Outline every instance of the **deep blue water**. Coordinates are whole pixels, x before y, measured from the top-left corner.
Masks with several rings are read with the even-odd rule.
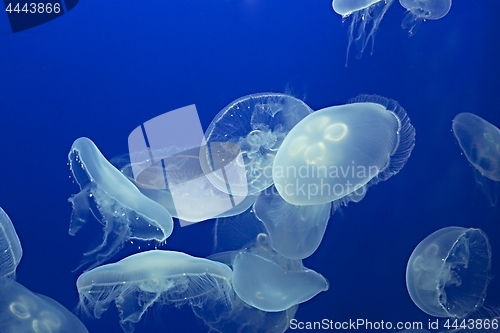
[[[431,232],[449,225],[481,228],[487,233],[492,245],[492,280],[486,301],[499,308],[500,284],[500,236],[498,207],[489,207],[487,199],[475,184],[474,173],[451,132],[451,120],[459,112],[472,112],[499,126],[500,82],[498,0],[454,1],[451,11],[441,20],[423,23],[416,35],[410,38],[400,27],[405,11],[396,0],[382,22],[376,36],[373,56],[368,50],[358,61],[351,52],[348,68],[344,66],[347,46],[347,27],[326,0],[290,1],[237,0],[219,1],[82,1],[68,14],[41,26],[15,34],[10,31],[6,14],[0,14],[0,111],[2,126],[0,133],[0,203],[14,223],[25,253],[17,272],[17,280],[31,290],[51,297],[72,310],[79,302],[75,282],[80,272],[74,272],[84,252],[101,237],[99,226],[94,220],[74,238],[67,233],[72,206],[66,200],[79,189],[70,176],[67,155],[73,141],[82,135],[91,138],[108,159],[127,153],[127,137],[132,130],[143,122],[163,113],[190,104],[196,104],[204,129],[221,109],[236,98],[256,92],[286,92],[304,100],[313,110],[344,103],[359,94],[378,94],[398,101],[406,110],[417,132],[416,146],[407,164],[398,175],[369,189],[367,196],[359,203],[351,203],[332,217],[320,248],[313,256],[304,260],[305,265],[323,274],[330,281],[330,289],[299,307],[296,317],[299,321],[318,321],[324,318],[340,321],[363,318],[373,321],[428,321],[429,317],[419,310],[408,296],[405,285],[406,263],[414,247]],[[136,332],[204,332],[209,330],[186,307],[179,309],[164,307],[151,310],[137,327]],[[164,248],[203,257],[211,254],[213,220],[184,228],[177,227]],[[90,333],[120,332],[116,310],[112,308],[99,320],[83,319]],[[110,261],[116,261],[138,250],[138,244],[129,245]],[[142,244],[140,250],[151,249],[154,244]]]

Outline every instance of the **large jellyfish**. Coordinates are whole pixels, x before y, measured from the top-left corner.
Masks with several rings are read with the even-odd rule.
[[[3,209],[0,207],[0,277],[14,278],[16,269],[22,257],[22,248],[18,236],[10,219]]]
[[[455,136],[459,144],[470,163],[484,176],[494,181],[500,181],[500,130],[496,127],[483,119],[471,113],[459,113],[453,120],[452,128]]]
[[[406,15],[402,22],[402,29],[408,29],[410,36],[414,35],[421,23],[426,20],[436,20],[445,16],[449,11],[452,4],[452,0],[399,0],[400,3],[407,11]]]
[[[228,185],[226,179],[221,178],[221,174],[216,172],[209,154],[200,157],[203,170],[212,183],[222,191],[227,193],[227,186],[231,187],[231,194],[238,195],[256,194],[273,184],[271,168],[276,152],[287,134],[297,123],[313,111],[302,101],[286,94],[272,93],[258,93],[242,97],[232,102],[216,115],[205,133],[207,144],[216,143],[223,143],[219,147],[223,148],[226,142],[236,144],[241,152],[245,173],[227,174],[226,177],[232,181]],[[227,145],[227,149],[233,149],[234,145]],[[229,155],[234,155],[229,151]]]
[[[331,202],[318,205],[299,206],[293,205],[285,201],[279,194],[273,186],[260,193],[253,207],[256,216],[264,224],[270,239],[271,247],[277,252],[286,258],[297,259],[303,259],[313,254],[319,246],[321,242],[329,220],[331,216]]]
[[[342,16],[343,20],[352,17],[351,23],[348,30],[348,43],[346,59],[346,67],[348,62],[349,51],[352,43],[354,42],[358,52],[357,58],[361,57],[369,41],[371,40],[373,53],[375,34],[383,17],[394,0],[332,0],[332,6],[335,12]]]
[[[104,265],[83,273],[77,280],[77,286],[80,298],[80,307],[85,311],[92,314],[98,319],[107,310],[113,300],[120,313],[120,324],[124,331],[128,333],[133,332],[136,325],[144,314],[154,303],[171,304],[178,306],[185,304],[201,307],[207,302],[218,301],[229,301],[228,296],[232,289],[230,282],[232,273],[231,269],[225,264],[206,259],[193,257],[184,253],[171,251],[152,250],[132,255],[116,263]]]
[[[333,201],[335,206],[353,201],[358,202],[363,198],[368,187],[386,179],[398,173],[407,161],[413,148],[415,139],[415,131],[405,111],[397,102],[377,96],[360,96],[350,104],[330,107],[315,112],[305,118],[291,130],[278,151],[273,166],[273,177],[275,186],[282,198],[292,205],[318,205]]]
[[[56,301],[43,295],[34,293],[29,290],[14,280],[16,269],[22,257],[22,250],[20,242],[14,227],[8,215],[0,207],[0,328],[0,332],[5,333],[15,333],[19,332],[28,333],[88,333],[85,327],[78,318]]]
[[[73,143],[68,157],[71,170],[75,179],[81,188],[80,192],[69,199],[73,207],[69,232],[73,236],[87,222],[89,209],[104,226],[104,235],[102,243],[84,255],[83,265],[90,263],[89,269],[102,263],[118,251],[126,240],[131,239],[165,241],[173,231],[173,221],[169,212],[161,205],[142,194],[122,173],[109,163],[90,139],[86,138],[79,138]]]
[[[406,283],[409,294],[414,303],[424,312],[435,317],[441,317],[464,318],[482,306],[486,295],[487,286],[491,278],[489,274],[491,263],[491,249],[487,236],[480,229],[456,227],[447,227],[436,231],[427,237],[417,245],[409,259],[406,272]]]

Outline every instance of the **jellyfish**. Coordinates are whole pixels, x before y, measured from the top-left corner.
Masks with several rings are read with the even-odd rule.
[[[144,195],[118,170],[109,163],[90,139],[86,138],[79,138],[73,143],[68,157],[71,170],[75,179],[81,188],[80,192],[69,199],[73,207],[69,232],[73,236],[86,223],[89,209],[103,225],[104,234],[102,243],[95,248],[84,254],[85,258],[80,267],[87,264],[92,268],[102,263],[116,253],[128,239],[165,241],[173,231],[173,221],[169,212],[162,206]]]
[[[201,165],[208,179],[221,191],[228,193],[227,186],[231,187],[231,194],[244,196],[257,194],[273,184],[271,168],[276,153],[287,133],[301,120],[313,111],[304,102],[286,94],[270,93],[258,93],[242,97],[232,102],[216,115],[205,134],[207,145],[218,142],[220,148],[224,148],[224,143],[232,143],[236,145],[241,153],[242,163],[246,171],[242,173],[234,173],[228,172],[225,176],[216,172],[211,156],[207,153],[201,156]],[[233,155],[234,145],[227,145],[227,154]],[[232,180],[229,184],[225,178]]]
[[[2,208],[0,208],[0,277],[15,278],[15,273],[22,256],[22,249],[21,244],[11,220]]]
[[[454,134],[460,146],[468,160],[482,175],[494,181],[500,181],[500,130],[496,127],[483,119],[471,113],[459,113],[453,120],[452,126]]]
[[[400,3],[407,11],[406,15],[402,22],[402,28],[409,31],[409,35],[413,36],[422,22],[426,20],[437,20],[448,14],[452,4],[452,0],[399,0]]]
[[[369,41],[371,40],[372,48],[371,53],[373,53],[375,35],[379,25],[382,20],[384,15],[391,5],[394,0],[333,0],[332,5],[333,9],[337,14],[341,15],[344,20],[351,16],[351,23],[348,30],[348,42],[346,60],[345,66],[347,66],[349,52],[353,40],[358,51],[357,59],[360,59]]]
[[[196,316],[204,321],[206,325],[210,327],[211,331],[219,332],[223,333],[228,332],[248,332],[271,333],[283,333],[288,329],[290,322],[294,317],[299,305],[295,305],[283,311],[275,312],[268,312],[260,310],[249,305],[240,298],[232,289],[229,295],[230,301],[212,303],[211,306],[192,306],[192,309]],[[226,264],[231,267],[234,260],[234,256],[236,252],[230,251],[213,254],[208,259]]]
[[[255,246],[237,252],[234,257],[233,264],[232,284],[235,292],[244,302],[260,310],[270,312],[277,312],[284,311],[298,304],[308,301],[321,292],[329,289],[328,281],[320,274],[304,267],[301,260],[288,259],[278,254],[270,248],[268,234],[261,233],[257,237]]]
[[[377,96],[360,96],[349,104],[330,107],[317,111],[306,117],[290,131],[277,153],[273,165],[273,178],[275,187],[283,199],[293,205],[318,205],[334,201],[334,208],[351,201],[358,202],[365,196],[368,187],[391,177],[400,171],[408,159],[414,146],[415,132],[405,111],[397,102]]]
[[[223,301],[228,300],[228,294],[232,289],[230,284],[232,272],[227,265],[206,259],[193,257],[185,253],[172,251],[151,250],[129,256],[116,263],[103,265],[83,273],[77,280],[77,287],[80,299],[79,308],[99,319],[113,301],[120,313],[120,324],[123,330],[128,333],[133,332],[136,324],[140,321],[144,313],[155,303],[179,306],[186,304],[193,306],[201,307],[208,302]]]
[[[414,303],[424,312],[435,317],[464,318],[482,306],[486,295],[487,286],[491,278],[489,272],[491,265],[491,248],[486,234],[479,229],[456,227],[447,227],[436,231],[428,236],[416,246],[409,259],[406,272],[406,283],[409,294]]]
[[[270,239],[271,247],[282,256],[292,259],[303,259],[313,254],[319,246],[321,242],[329,220],[331,216],[331,202],[318,205],[299,206],[293,205],[285,201],[279,194],[273,186],[260,193],[253,207],[255,214],[260,221],[264,224]]]
[[[38,333],[42,332],[61,333],[88,333],[87,329],[77,317],[56,301],[46,296],[32,292],[14,280],[6,278],[0,278],[0,332],[11,333],[19,332],[28,333]]]

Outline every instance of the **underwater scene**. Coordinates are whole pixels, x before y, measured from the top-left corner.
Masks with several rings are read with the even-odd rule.
[[[0,20],[0,111],[3,126],[0,136],[0,333],[264,332],[275,333],[301,331],[500,332],[500,100],[499,1],[405,0],[311,0],[125,1],[63,0],[29,2],[5,0]]]

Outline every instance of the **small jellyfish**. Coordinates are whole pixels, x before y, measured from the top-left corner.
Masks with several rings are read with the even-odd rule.
[[[21,244],[11,220],[2,208],[0,208],[0,277],[15,278],[15,273],[22,256],[22,249]]]
[[[84,255],[85,258],[81,266],[90,264],[89,269],[97,266],[118,252],[125,241],[129,239],[165,241],[173,231],[173,221],[169,212],[159,204],[143,195],[132,182],[113,166],[106,159],[91,140],[87,138],[79,138],[73,143],[68,157],[72,173],[81,188],[80,192],[69,199],[73,207],[69,232],[73,236],[85,224],[90,210],[104,226],[104,235],[102,243]]]
[[[331,215],[331,202],[318,205],[299,206],[293,205],[285,201],[279,194],[273,186],[260,193],[253,207],[256,216],[265,226],[270,239],[271,247],[282,256],[293,259],[303,259],[313,254],[319,246],[321,242]]]
[[[360,96],[350,104],[325,108],[309,115],[293,128],[285,139],[274,159],[273,174],[274,185],[283,199],[293,205],[318,205],[334,201],[334,209],[341,204],[346,204],[351,201],[358,202],[363,198],[369,186],[385,180],[399,172],[409,158],[415,142],[415,131],[405,111],[397,102],[377,96]]]
[[[500,130],[496,127],[483,119],[471,113],[460,113],[454,118],[452,128],[455,136],[460,146],[470,163],[484,176],[496,182],[500,181]]]
[[[270,312],[277,312],[284,311],[300,303],[306,302],[321,292],[329,289],[328,281],[320,274],[304,267],[301,260],[289,259],[278,254],[270,248],[268,236],[264,234],[258,234],[255,247],[240,251],[236,254],[232,265],[233,269],[232,284],[235,292],[244,302],[260,310]]]
[[[348,32],[348,39],[349,37],[346,59],[346,67],[347,65],[349,51],[353,40],[358,51],[357,59],[360,59],[370,39],[372,44],[372,49],[371,53],[373,53],[375,34],[381,21],[386,12],[392,4],[393,0],[333,0],[332,3],[333,10],[338,14],[342,16],[343,20],[352,17]]]
[[[21,332],[26,333],[88,333],[87,329],[77,317],[56,301],[50,298],[40,294],[34,293],[12,279],[0,278],[0,332],[11,333]]]
[[[486,292],[490,278],[489,272],[491,265],[491,249],[487,236],[480,229],[456,227],[447,227],[436,231],[428,236],[416,246],[409,259],[406,272],[406,283],[409,294],[414,303],[423,311],[431,316],[440,317],[464,318],[482,306],[486,296]]]
[[[226,142],[235,144],[239,149],[245,169],[244,173],[228,174],[227,178],[232,180],[230,184],[222,177],[221,173],[215,172],[210,156],[207,153],[204,159],[201,155],[201,163],[206,175],[219,190],[228,193],[227,187],[231,187],[231,194],[244,196],[257,194],[266,188],[272,185],[272,164],[276,153],[288,132],[301,120],[313,111],[302,101],[286,94],[270,93],[258,93],[242,97],[232,102],[216,115],[205,134],[207,145],[218,143],[223,148]],[[233,149],[235,145],[227,145],[227,149]],[[231,151],[227,151],[228,155],[234,155]]]
[[[179,306],[186,304],[193,306],[201,307],[207,302],[226,301],[232,289],[230,284],[232,272],[228,266],[222,263],[195,257],[179,252],[170,251],[152,250],[129,256],[116,263],[108,264],[95,268],[80,275],[77,281],[77,287],[80,298],[80,308],[98,318],[107,310],[113,300],[120,314],[120,324],[123,330],[128,333],[133,332],[136,324],[140,321],[144,313],[155,303],[168,304]]]
[[[400,3],[407,11],[406,15],[402,22],[402,28],[409,31],[409,35],[413,36],[422,22],[426,20],[437,20],[448,14],[452,4],[452,0],[399,0]]]

